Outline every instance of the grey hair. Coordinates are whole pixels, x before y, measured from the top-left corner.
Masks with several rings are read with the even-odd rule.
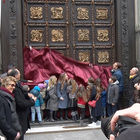
[[[131,68],[133,69],[134,72],[135,70],[136,75],[138,73],[139,69],[136,67]]]

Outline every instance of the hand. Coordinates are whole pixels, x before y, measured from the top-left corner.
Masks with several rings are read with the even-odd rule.
[[[28,97],[32,98],[34,95],[32,93],[28,93]]]
[[[29,82],[34,82],[31,80],[26,80]]]
[[[14,140],[18,140],[20,137],[20,133],[18,132]]]
[[[115,140],[115,136],[112,134],[111,133],[109,140]]]
[[[114,131],[115,129],[116,124],[119,118],[119,116],[124,116],[134,119],[139,122],[140,122],[140,104],[138,103],[136,103],[130,107],[126,109],[120,110],[115,113],[111,120],[111,130]]]
[[[112,107],[113,106],[116,104],[112,103]]]
[[[64,101],[64,98],[62,97],[60,97],[60,100]]]
[[[37,97],[33,96],[32,98],[35,102],[37,99]]]

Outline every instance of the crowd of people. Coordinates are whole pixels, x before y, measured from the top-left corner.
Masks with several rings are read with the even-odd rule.
[[[115,62],[111,71],[112,75],[109,79],[108,83],[108,87],[104,87],[100,78],[95,79],[92,77],[88,77],[86,86],[76,82],[75,79],[68,77],[67,73],[61,73],[58,78],[54,75],[51,76],[42,83],[39,83],[31,89],[25,82],[33,82],[28,80],[20,80],[20,71],[14,67],[10,67],[5,75],[1,75],[0,98],[0,125],[0,131],[1,129],[0,135],[5,137],[9,140],[24,140],[24,135],[30,126],[30,120],[32,124],[33,123],[37,122],[40,124],[44,121],[52,121],[50,122],[67,120],[71,119],[75,121],[79,120],[79,126],[96,126],[101,125],[101,118],[105,118],[114,114],[117,110],[122,109],[122,99],[124,87],[123,79],[123,75],[121,71],[121,63]],[[126,97],[128,102],[128,108],[135,103],[140,103],[139,92],[139,83],[138,68],[134,67],[130,71],[130,75],[128,85],[128,96]],[[84,123],[85,117],[89,117],[90,124]],[[89,115],[87,116],[86,115],[87,110]]]

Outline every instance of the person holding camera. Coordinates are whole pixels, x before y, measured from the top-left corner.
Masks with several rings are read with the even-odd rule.
[[[113,131],[115,131],[115,128],[118,121],[119,120],[119,116],[123,116],[133,119],[138,122],[138,124],[131,127],[124,131],[119,135],[118,133],[118,135],[115,139],[115,137],[112,133],[110,136],[110,140],[125,140],[123,139],[132,140],[139,140],[140,136],[140,132],[139,134],[140,130],[140,104],[138,103],[133,104],[131,107],[121,110],[118,110],[113,116],[110,123],[111,129]]]

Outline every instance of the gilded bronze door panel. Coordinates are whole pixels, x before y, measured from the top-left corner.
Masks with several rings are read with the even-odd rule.
[[[79,61],[93,63],[101,65],[110,65],[114,62],[115,56],[115,27],[114,18],[115,20],[114,13],[114,0],[55,0],[27,0],[23,2],[24,8],[24,38],[24,42],[25,46],[31,46],[37,48],[41,48],[48,47],[56,50],[60,52],[67,57],[71,57]]]

